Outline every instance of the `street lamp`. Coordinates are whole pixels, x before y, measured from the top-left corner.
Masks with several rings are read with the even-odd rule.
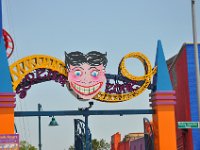
[[[58,126],[58,124],[54,116],[52,116],[52,119],[50,123],[49,122],[49,126]]]
[[[42,145],[41,142],[41,116],[39,114],[38,118],[38,122],[39,132],[39,145],[38,143],[39,150],[41,150]],[[38,104],[38,111],[40,112],[42,108],[42,105],[40,104]]]
[[[39,134],[39,145],[38,143],[39,150],[42,150],[41,137],[41,116],[39,113],[38,118],[38,122]],[[58,124],[53,115],[51,122],[50,121],[49,126],[58,126]],[[38,104],[38,112],[40,112],[42,109],[42,105],[40,104]]]

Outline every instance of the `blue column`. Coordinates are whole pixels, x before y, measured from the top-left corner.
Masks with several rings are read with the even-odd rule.
[[[86,146],[86,150],[90,150],[89,147],[90,141],[88,140],[90,140],[89,136],[88,125],[88,115],[85,115],[85,134]]]
[[[1,0],[0,1],[0,36],[2,36],[2,5],[1,2],[2,4]]]
[[[39,138],[39,142],[38,144],[39,150],[43,149],[42,148],[41,139],[41,116],[38,116],[38,130],[39,136],[38,134]],[[38,104],[38,110],[40,113],[42,106],[41,104]]]
[[[13,91],[12,87],[12,83],[11,79],[10,74],[9,66],[6,53],[6,50],[3,37],[2,34],[2,9],[1,2],[2,4],[1,0],[0,1],[0,71],[1,69],[0,78],[0,93],[12,93]]]

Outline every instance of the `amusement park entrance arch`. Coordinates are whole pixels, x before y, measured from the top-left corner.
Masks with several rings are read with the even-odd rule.
[[[84,93],[87,97],[89,93],[93,93],[100,89],[99,87],[100,83],[94,86],[93,89],[83,87],[69,83],[67,78],[70,77],[69,73],[66,69],[66,64],[54,57],[42,55],[35,55],[26,57],[16,62],[9,67],[6,58],[5,47],[1,44],[3,48],[0,52],[1,59],[0,66],[5,70],[5,74],[2,78],[6,82],[5,87],[0,94],[0,108],[2,113],[0,113],[0,121],[5,123],[8,126],[0,125],[0,134],[14,134],[14,116],[31,115],[41,116],[72,115],[83,115],[86,119],[86,123],[89,115],[115,115],[148,113],[149,114],[153,114],[153,122],[155,139],[154,146],[155,150],[161,149],[163,150],[176,149],[176,141],[175,118],[174,112],[175,98],[176,100],[175,93],[172,89],[171,83],[160,40],[158,42],[155,67],[153,69],[150,63],[146,56],[138,52],[130,53],[123,57],[119,66],[118,75],[104,74],[107,79],[105,92],[99,92],[92,98],[95,100],[112,103],[117,102],[121,102],[132,99],[142,93],[147,88],[151,89],[150,99],[152,110],[115,110],[108,112],[103,110],[99,111],[88,111],[82,112],[78,111],[48,112],[30,112],[25,113],[21,112],[14,112],[15,102],[15,94],[12,90],[16,91],[20,98],[24,98],[32,85],[46,81],[54,80],[62,85],[66,85],[75,96],[84,100]],[[144,64],[145,76],[135,76],[128,72],[125,66],[125,60],[129,58],[137,58]],[[93,71],[91,75],[95,77],[98,75],[97,71]],[[75,75],[80,76],[81,74],[79,69]],[[154,75],[153,84],[151,84],[151,79]],[[109,80],[115,80],[111,84]],[[166,140],[171,141],[166,144]],[[10,72],[11,79],[8,77]],[[98,54],[98,52],[91,52],[93,53]],[[68,70],[73,69],[74,68],[68,68]],[[75,53],[71,53],[72,56]]]
[[[125,56],[122,60],[119,67],[120,74],[117,75],[107,74],[106,75],[107,80],[105,92],[99,92],[94,98],[94,99],[105,102],[120,102],[132,99],[134,97],[140,94],[147,88],[151,88],[150,84],[151,76],[156,73],[156,67],[152,69],[149,61],[146,56],[138,52],[134,52],[136,53],[131,53]],[[68,73],[66,70],[66,65],[60,60],[50,56],[44,55],[33,55],[21,59],[17,61],[10,66],[11,77],[13,86],[13,88],[19,96],[20,98],[24,98],[32,85],[46,81],[53,80],[60,83],[63,87],[66,83],[71,92],[71,86],[74,86],[67,83],[67,79]],[[15,117],[38,116],[55,116],[60,115],[58,116],[66,115],[70,116],[71,115],[83,115],[85,118],[85,137],[86,145],[85,149],[90,150],[89,134],[88,129],[88,116],[93,115],[122,115],[145,114],[154,114],[152,109],[146,110],[99,110],[89,111],[89,108],[81,111],[48,111],[36,112],[32,111],[28,112],[15,112]],[[127,70],[125,66],[125,59],[133,57],[131,58],[137,58],[143,63],[146,75],[138,77],[130,74]],[[114,84],[109,83],[108,80],[115,80]],[[132,87],[136,85],[138,87],[135,89]],[[119,85],[119,82],[124,83]]]
[[[77,51],[69,53],[65,53],[65,63],[51,56],[41,55],[35,55],[26,57],[19,60],[9,66],[7,58],[11,56],[12,51],[8,56],[5,51],[9,49],[13,50],[14,46],[13,41],[7,32],[2,33],[2,25],[1,0],[0,1],[0,38],[0,68],[1,72],[0,77],[0,137],[10,137],[6,135],[14,135],[14,117],[18,116],[35,114],[36,116],[65,115],[84,115],[87,123],[88,115],[120,115],[145,113],[152,114],[155,138],[155,150],[176,150],[176,135],[175,112],[174,107],[176,98],[175,93],[172,87],[161,43],[161,41],[158,41],[155,65],[153,69],[147,57],[141,53],[135,51],[124,56],[120,62],[117,75],[109,74],[105,74],[105,70],[107,63],[107,54],[103,54],[99,52],[93,51],[86,54]],[[16,98],[15,95],[18,94],[20,98],[24,98],[32,85],[50,80],[54,80],[62,85],[67,87],[76,97],[83,100],[90,99],[112,103],[130,100],[140,94],[148,88],[151,90],[150,99],[152,110],[132,110],[94,111],[82,111],[44,112],[14,112]],[[128,71],[125,65],[126,59],[130,58],[136,58],[140,60],[144,66],[145,75],[141,76],[134,76]],[[106,85],[104,92],[100,91],[103,85]],[[153,76],[153,84],[150,83]],[[10,139],[4,139],[8,141]]]

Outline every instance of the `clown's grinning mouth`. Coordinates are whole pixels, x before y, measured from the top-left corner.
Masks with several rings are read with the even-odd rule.
[[[95,84],[97,85],[90,86],[86,86],[88,87],[84,86],[78,85],[74,83],[72,83],[72,85],[75,91],[80,94],[85,95],[90,95],[96,93],[101,87],[103,83],[101,82],[99,83]]]

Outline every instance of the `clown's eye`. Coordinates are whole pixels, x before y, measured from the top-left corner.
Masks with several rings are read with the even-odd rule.
[[[98,76],[99,72],[97,71],[92,71],[91,74],[91,76],[96,77]]]
[[[75,76],[81,76],[82,72],[81,74],[81,71],[76,71],[74,72]]]

